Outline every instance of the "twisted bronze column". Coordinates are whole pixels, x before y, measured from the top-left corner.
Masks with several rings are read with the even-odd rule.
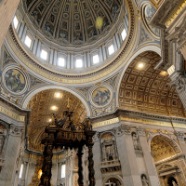
[[[77,152],[78,158],[78,173],[79,177],[78,180],[78,184],[79,186],[83,186],[83,175],[82,170],[83,172],[82,161],[82,155],[83,155],[82,151],[82,147],[81,145],[78,149],[78,154]]]

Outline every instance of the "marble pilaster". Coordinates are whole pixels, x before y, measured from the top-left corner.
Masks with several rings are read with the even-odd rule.
[[[120,161],[122,166],[122,172],[124,184],[126,186],[134,186],[139,185],[137,186],[142,186],[142,184],[140,176],[138,170],[136,166],[137,164],[135,151],[133,147],[133,143],[131,135],[130,129],[124,126],[122,126],[122,130],[118,131],[117,134],[118,134],[116,139],[118,152]]]
[[[13,125],[11,125],[6,146],[5,153],[5,157],[6,157],[4,166],[1,172],[0,177],[0,185],[7,186],[13,185],[17,167],[19,162],[19,151],[21,143],[22,131],[23,129],[19,127],[17,127]]]
[[[96,170],[95,172],[95,176],[96,184],[94,185],[98,186],[102,185],[102,176],[100,164],[101,160],[101,148],[100,144],[101,146],[100,141],[98,135],[99,134],[95,134],[94,139],[93,154],[94,152],[93,160],[94,158],[94,170]]]
[[[182,75],[178,72],[173,72],[170,76],[170,77],[172,81],[172,86],[173,84],[176,88],[176,90],[183,105],[186,110],[186,77]]]
[[[160,186],[160,184],[158,176],[155,165],[154,164],[154,163],[150,150],[149,144],[148,144],[145,132],[143,129],[138,130],[138,132],[140,144],[143,152],[143,156],[146,168],[146,169],[150,183],[151,186]]]

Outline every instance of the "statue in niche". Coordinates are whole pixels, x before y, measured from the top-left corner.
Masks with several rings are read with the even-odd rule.
[[[110,133],[106,133],[104,134],[103,134],[101,138],[102,142],[101,146],[102,154],[102,160],[105,161],[111,161],[117,159],[117,152],[114,136]]]
[[[105,146],[106,156],[107,160],[110,161],[114,159],[114,149],[113,145],[107,145]]]
[[[140,147],[138,137],[136,133],[137,132],[132,132],[132,135],[131,133],[134,147],[135,150],[140,150]]]
[[[149,182],[146,175],[144,174],[141,175],[142,186],[149,186]]]

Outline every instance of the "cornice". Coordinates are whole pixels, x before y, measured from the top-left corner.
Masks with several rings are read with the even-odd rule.
[[[151,23],[152,25],[157,26],[162,28],[166,28],[165,23],[172,13],[174,13],[175,9],[186,0],[173,0],[175,1],[169,0],[164,0],[161,4],[161,5],[156,12],[151,21]]]
[[[116,112],[110,115],[102,117],[92,119],[93,127],[96,128],[102,127],[119,123],[124,122],[134,123],[158,126],[167,127],[172,127],[171,123],[175,126],[173,127],[182,128],[186,128],[186,118],[181,118],[170,116],[165,116],[150,114],[132,111],[118,109]]]

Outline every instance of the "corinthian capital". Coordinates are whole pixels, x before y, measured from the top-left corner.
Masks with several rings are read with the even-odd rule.
[[[9,134],[15,136],[21,136],[23,133],[23,127],[12,125],[10,127]]]
[[[180,75],[174,80],[173,84],[176,88],[177,92],[180,93],[184,91],[185,91],[186,87],[186,77],[182,76],[184,75]]]

